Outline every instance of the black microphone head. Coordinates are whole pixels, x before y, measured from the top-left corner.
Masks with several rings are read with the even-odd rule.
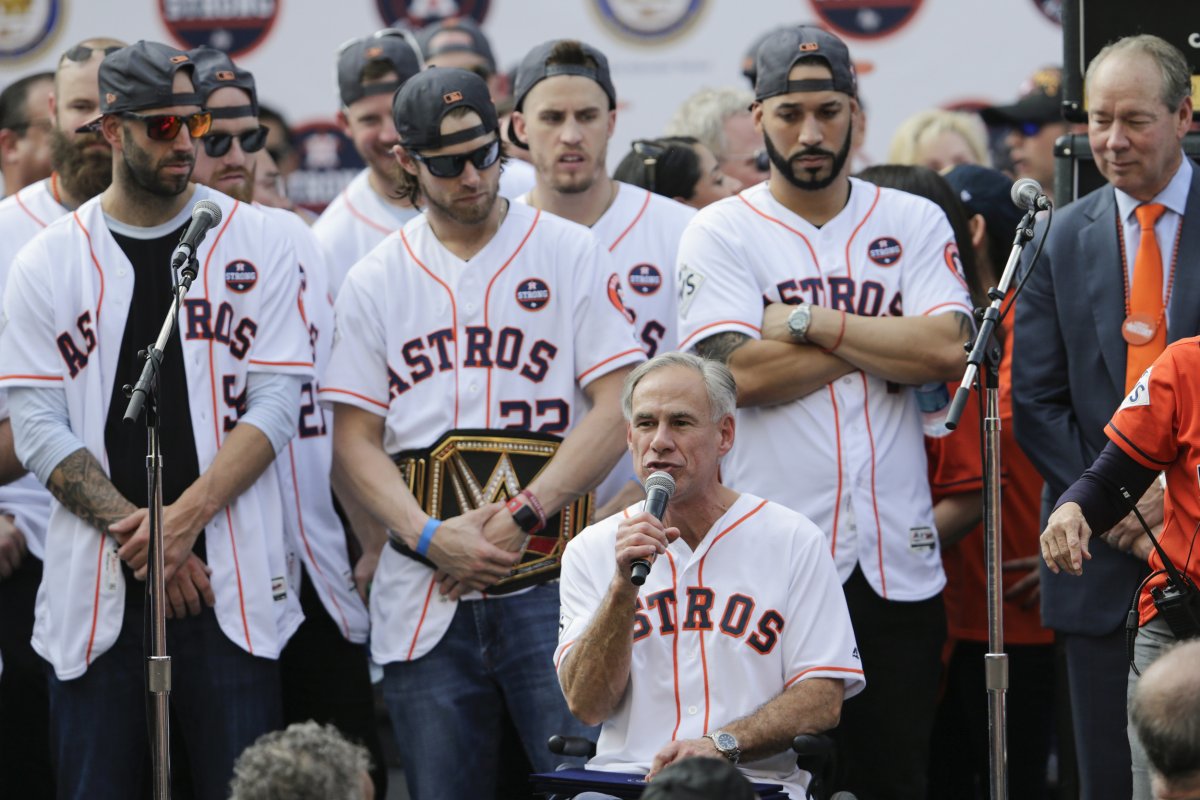
[[[209,200],[199,200],[193,207],[191,218],[196,219],[202,215],[206,215],[210,216],[212,220],[210,226],[214,227],[220,223],[223,215],[221,209],[216,203]]]
[[[666,492],[668,499],[673,496],[676,486],[674,479],[670,474],[664,471],[657,471],[648,476],[644,484],[644,489],[648,495],[653,488],[658,488]]]
[[[1028,210],[1036,206],[1038,198],[1044,194],[1038,181],[1031,178],[1021,178],[1013,183],[1010,196],[1014,204],[1019,208]]]

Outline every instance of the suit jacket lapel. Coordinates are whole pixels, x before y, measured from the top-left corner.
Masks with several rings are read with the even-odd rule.
[[[1080,230],[1078,236],[1079,268],[1086,284],[1100,351],[1117,394],[1124,395],[1127,344],[1121,335],[1121,327],[1126,315],[1124,285],[1117,232],[1116,206],[1112,188],[1107,188],[1097,194],[1095,205],[1084,212],[1089,221]]]
[[[1200,216],[1200,166],[1193,165],[1193,172],[1184,217],[1181,221],[1182,231],[1179,243],[1179,251],[1175,266],[1174,282],[1169,302],[1168,315],[1168,339],[1172,341],[1200,334],[1200,262],[1200,224],[1196,224]]]

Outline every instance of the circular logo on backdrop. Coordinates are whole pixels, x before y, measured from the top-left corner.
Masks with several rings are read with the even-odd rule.
[[[922,4],[923,0],[808,0],[823,21],[838,33],[851,38],[870,39],[884,37],[895,33],[912,19]]]
[[[227,264],[224,271],[224,278],[227,285],[233,292],[244,293],[253,288],[257,281],[257,271],[253,264],[245,260],[239,259]]]
[[[319,120],[307,122],[293,128],[293,142],[300,159],[299,167],[287,177],[287,192],[290,200],[308,210],[319,214],[365,166],[351,141],[334,121]]]
[[[628,284],[634,292],[640,295],[651,295],[656,293],[662,285],[663,280],[660,270],[652,264],[645,263],[634,266],[630,271],[628,277]]]
[[[593,0],[593,5],[605,23],[618,34],[647,42],[654,42],[674,36],[689,27],[697,19],[705,4],[705,0]]]
[[[517,288],[515,295],[518,304],[527,310],[536,311],[545,307],[550,302],[550,291],[548,285],[539,278],[530,278],[521,281]]]
[[[477,23],[482,23],[489,10],[490,0],[375,0],[376,7],[383,22],[388,25],[403,23],[414,30],[448,17],[470,17]]]
[[[61,0],[3,0],[0,4],[0,61],[14,60],[22,56],[33,54],[56,33],[62,18]]]
[[[891,266],[901,259],[902,247],[899,241],[890,237],[880,237],[871,242],[868,246],[867,254],[871,261],[880,266]]]
[[[225,51],[232,57],[245,55],[263,42],[276,20],[282,0],[244,0],[240,2],[225,0],[159,0],[160,11],[164,24],[173,37],[186,49],[207,45]]]

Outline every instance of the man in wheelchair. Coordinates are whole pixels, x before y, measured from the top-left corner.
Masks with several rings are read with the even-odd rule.
[[[845,601],[824,535],[809,519],[780,505],[721,485],[718,461],[734,446],[736,389],[731,372],[720,363],[681,353],[666,353],[638,366],[626,379],[622,398],[628,444],[640,479],[660,470],[672,475],[676,488],[661,522],[637,504],[584,530],[568,544],[562,564],[560,634],[554,662],[570,711],[586,724],[603,724],[590,769],[646,773],[650,779],[667,765],[691,755],[730,759],[750,780],[782,784],[792,798],[804,798],[807,775],[798,769],[790,745],[797,734],[822,732],[838,725],[843,699],[862,691],[865,682]],[[640,588],[631,582],[632,563],[640,559],[654,561],[649,575]]]

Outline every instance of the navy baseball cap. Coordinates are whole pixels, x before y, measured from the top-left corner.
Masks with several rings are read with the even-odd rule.
[[[857,98],[857,82],[855,70],[846,45],[839,37],[815,26],[796,26],[774,32],[759,45],[756,57],[756,100],[760,102],[768,98],[793,92],[838,91]],[[795,64],[802,59],[814,57],[825,61],[831,72],[831,78],[791,81],[788,76]]]
[[[477,24],[470,17],[449,17],[422,29],[418,35],[418,39],[424,59],[427,61],[442,54],[460,52],[472,53],[483,58],[492,72],[496,72],[496,64],[489,41]],[[434,46],[434,41],[441,33],[463,33],[469,38],[469,42],[462,41],[460,37],[448,36]]]
[[[215,119],[219,117],[232,118],[258,115],[258,106],[255,82],[251,73],[236,66],[224,51],[204,45],[192,49],[189,53],[194,67],[193,78],[197,92],[206,101],[216,90],[227,87],[239,88],[247,92],[250,98],[250,105],[211,110]]]
[[[194,65],[188,53],[161,43],[143,40],[111,52],[101,62],[98,73],[99,103],[99,115],[78,128],[76,132],[90,132],[98,130],[102,116],[145,109],[183,105],[203,106],[203,97],[199,92],[176,93],[173,86],[175,73],[184,68],[194,76]]]
[[[943,177],[959,197],[969,214],[979,214],[983,216],[990,235],[1009,235],[1015,230],[1023,215],[1023,211],[1014,204],[1011,197],[1012,180],[998,170],[971,164],[961,164],[944,173]]]
[[[990,125],[1017,125],[1028,122],[1041,124],[1064,121],[1062,115],[1062,74],[1060,68],[1049,67],[1037,71],[1029,80],[1026,89],[1016,102],[1008,105],[984,108],[979,112],[984,121]]]
[[[436,149],[464,142],[499,129],[497,114],[485,81],[476,73],[462,69],[432,67],[407,80],[393,96],[393,120],[401,143],[404,147],[416,150]],[[441,134],[442,119],[454,109],[464,107],[476,111],[482,124],[448,135]]]
[[[365,97],[380,94],[391,94],[408,79],[420,72],[423,66],[416,43],[412,41],[412,34],[399,29],[391,28],[378,31],[370,35],[352,40],[342,45],[338,51],[337,75],[340,98],[344,108]],[[396,80],[363,85],[364,70],[373,62],[386,62],[398,76]]]

